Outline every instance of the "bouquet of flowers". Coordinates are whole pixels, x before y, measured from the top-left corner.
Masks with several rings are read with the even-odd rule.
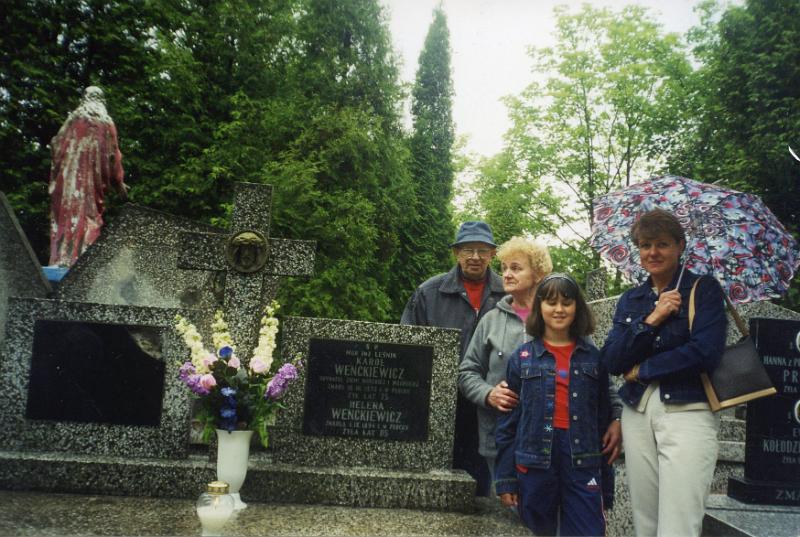
[[[236,354],[235,346],[222,313],[217,310],[212,327],[212,341],[215,352],[207,351],[197,328],[180,315],[176,316],[176,328],[191,352],[190,361],[185,362],[180,369],[180,378],[200,401],[200,411],[197,417],[204,425],[203,440],[208,441],[216,428],[228,431],[250,429],[258,432],[262,446],[267,447],[269,438],[267,427],[274,424],[279,409],[284,408],[280,400],[291,382],[298,377],[299,359],[282,365],[271,375],[279,323],[275,316],[279,304],[273,301],[266,309],[262,319],[257,346],[247,366],[243,366]]]

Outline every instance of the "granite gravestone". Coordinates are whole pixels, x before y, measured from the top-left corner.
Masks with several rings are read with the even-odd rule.
[[[8,297],[19,297],[44,298],[51,292],[51,288],[43,273],[40,265],[13,211],[4,194],[0,191],[0,348],[4,339]]]
[[[0,450],[62,452],[133,457],[186,457],[188,445],[189,401],[187,391],[178,378],[178,369],[185,351],[173,326],[176,310],[68,302],[36,299],[10,298],[6,340],[1,350],[0,375],[0,427],[5,432],[0,439]]]
[[[299,388],[290,390],[286,399],[287,408],[278,418],[272,438],[275,460],[286,463],[321,466],[366,467],[415,472],[450,469],[455,409],[458,341],[458,331],[454,330],[327,319],[288,318],[282,328],[284,352],[289,356],[300,356],[307,365],[300,371]],[[474,482],[464,473],[465,480],[474,488]]]
[[[132,204],[126,204],[118,210],[104,227],[102,234],[78,259],[60,283],[54,295],[56,299],[80,302],[170,308],[194,308],[211,311],[222,305],[221,291],[225,283],[210,272],[177,269],[180,231],[187,230],[213,232],[221,229]]]
[[[728,495],[742,502],[781,505],[800,505],[800,321],[755,318],[750,320],[750,329],[757,348],[770,377],[778,392],[776,395],[748,403],[744,478],[734,477],[729,480]]]

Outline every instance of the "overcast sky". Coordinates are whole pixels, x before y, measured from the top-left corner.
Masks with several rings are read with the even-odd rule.
[[[619,9],[630,3],[646,6],[667,31],[682,33],[699,22],[692,8],[700,0],[560,0],[442,0],[450,31],[454,90],[453,112],[457,133],[469,136],[468,150],[486,156],[496,154],[502,148],[502,136],[509,126],[504,105],[499,100],[505,95],[519,93],[531,80],[531,62],[526,52],[528,46],[547,46],[553,44],[553,6],[566,4],[575,13],[583,3]],[[418,59],[432,16],[432,11],[441,0],[380,0],[389,9],[390,27],[395,47],[403,62],[401,76],[404,82],[414,82]]]

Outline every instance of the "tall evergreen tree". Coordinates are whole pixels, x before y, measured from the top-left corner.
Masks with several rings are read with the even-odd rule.
[[[419,59],[415,83],[412,92],[412,107],[413,131],[410,142],[412,160],[411,169],[414,184],[416,221],[406,230],[403,243],[408,264],[398,283],[404,286],[404,299],[426,277],[448,269],[451,264],[449,246],[453,236],[453,224],[450,204],[452,196],[454,175],[452,150],[454,142],[454,126],[452,116],[453,89],[451,75],[451,63],[450,40],[446,16],[440,6],[435,11]]]

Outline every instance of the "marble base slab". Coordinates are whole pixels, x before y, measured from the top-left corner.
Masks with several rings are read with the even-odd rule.
[[[322,468],[276,463],[265,453],[255,453],[251,455],[247,477],[240,493],[245,502],[316,504],[361,507],[398,508],[469,512],[474,508],[475,481],[464,472],[458,470],[419,472],[380,470],[369,468],[330,467]],[[196,499],[210,481],[216,479],[215,463],[210,461],[207,454],[194,454],[185,459],[136,459],[113,456],[79,455],[64,453],[31,453],[0,451],[0,489],[15,491],[32,491]]]
[[[702,534],[706,537],[797,537],[800,526],[800,507],[746,504],[724,495],[711,495],[708,501]]]

